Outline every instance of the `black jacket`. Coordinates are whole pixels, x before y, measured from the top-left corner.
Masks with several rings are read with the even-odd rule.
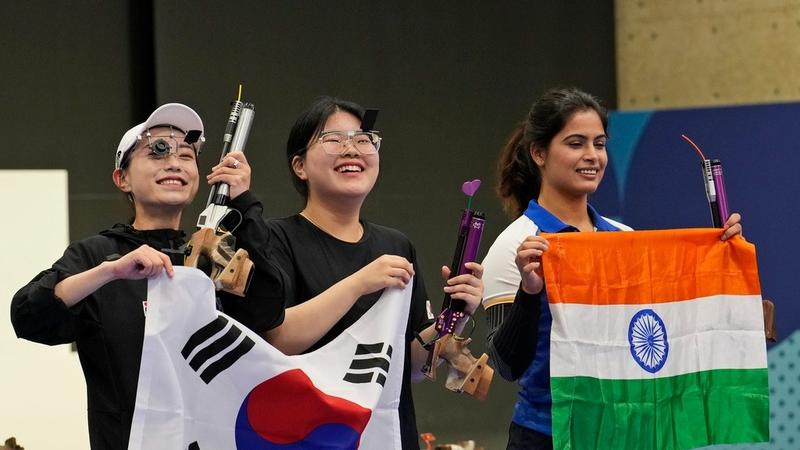
[[[106,261],[118,258],[145,244],[170,255],[174,265],[183,265],[185,233],[174,230],[135,230],[131,226],[118,224],[108,230],[70,245],[59,260],[16,293],[11,304],[11,321],[18,337],[49,345],[75,342],[86,381],[90,443],[93,449],[123,449],[127,447],[134,407],[143,340],[147,286],[146,280],[118,280],[109,282],[69,309],[54,294],[54,286],[67,277],[86,271]],[[258,268],[250,292],[254,294],[245,299],[225,294],[220,298],[224,311],[258,333],[281,324],[283,317],[283,293],[280,289],[284,275],[275,267],[266,264]]]

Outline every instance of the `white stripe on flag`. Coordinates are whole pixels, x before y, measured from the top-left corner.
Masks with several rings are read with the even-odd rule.
[[[586,376],[603,379],[636,379],[671,376],[715,369],[745,369],[766,367],[766,349],[763,326],[763,315],[760,295],[718,295],[694,300],[642,305],[618,305],[602,306],[558,303],[550,305],[553,318],[551,338],[551,377]],[[653,374],[645,370],[633,358],[628,337],[630,323],[635,314],[643,309],[651,309],[662,319],[667,332],[668,354],[663,366]]]

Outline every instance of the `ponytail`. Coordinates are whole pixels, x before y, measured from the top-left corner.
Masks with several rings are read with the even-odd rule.
[[[503,208],[507,215],[517,217],[523,213],[531,199],[537,199],[541,185],[541,179],[538,169],[531,160],[530,149],[531,142],[525,139],[525,122],[522,122],[515,128],[501,152],[497,167],[497,175],[499,180],[496,190],[501,200]]]

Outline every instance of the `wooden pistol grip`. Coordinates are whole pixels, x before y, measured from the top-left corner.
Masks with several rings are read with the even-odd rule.
[[[488,355],[484,354],[477,360],[472,354],[468,347],[471,339],[464,340],[452,340],[442,356],[450,366],[446,386],[450,390],[457,392],[464,392],[482,401],[487,397],[494,371],[488,364]]]
[[[443,336],[435,341],[433,349],[431,351],[432,355],[431,360],[431,364],[428,370],[425,374],[430,380],[435,380],[439,357],[442,357],[442,353],[446,348],[449,342],[451,341],[452,335],[448,334]]]
[[[254,265],[250,259],[247,251],[243,249],[239,249],[235,253],[233,257],[224,268],[217,279],[220,285],[220,289],[224,291],[238,296],[243,297],[248,286]]]
[[[234,250],[235,238],[228,232],[220,234],[209,228],[203,228],[193,234],[191,240],[191,251],[183,263],[187,266],[199,268],[207,273],[214,283],[217,289],[242,297],[244,296],[253,273],[254,265],[250,259],[247,251],[243,249]],[[204,266],[209,263],[210,267],[197,267],[201,256],[205,257]]]
[[[495,371],[488,365],[488,355],[484,354],[477,359],[471,369],[466,374],[462,390],[466,393],[482,401],[487,398],[492,379]]]
[[[764,321],[765,337],[767,341],[773,342],[777,342],[777,335],[775,327],[775,306],[773,302],[764,298],[762,301],[762,306],[764,317]]]
[[[199,257],[203,254],[207,255],[210,259],[214,248],[216,247],[219,239],[214,230],[207,228],[203,228],[194,233],[191,238],[191,254],[185,258],[184,264],[185,266],[197,268]]]

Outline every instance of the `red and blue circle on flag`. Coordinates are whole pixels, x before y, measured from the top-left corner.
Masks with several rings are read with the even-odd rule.
[[[294,450],[314,448],[323,448],[333,450],[354,450],[358,448],[361,436],[371,416],[371,410],[343,398],[327,394],[316,387],[301,369],[291,369],[259,384],[244,399],[236,419],[236,444],[238,449],[261,450]]]

